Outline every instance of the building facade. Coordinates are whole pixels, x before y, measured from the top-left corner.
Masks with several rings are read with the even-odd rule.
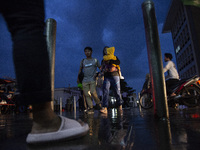
[[[54,91],[54,103],[55,105],[59,105],[61,100],[62,102],[62,107],[66,108],[65,107],[67,103],[74,103],[71,101],[71,97],[73,97],[72,101],[73,100],[75,99],[76,103],[76,106],[79,107],[79,101],[78,101],[81,96],[81,93],[79,89],[77,88],[79,87],[69,87],[67,88],[55,88]]]
[[[171,32],[172,36],[173,42],[176,58],[177,66],[180,77],[182,79],[191,77],[195,75],[200,75],[200,14],[200,7],[195,6],[191,5],[184,5],[181,0],[172,0],[163,28],[163,33]]]

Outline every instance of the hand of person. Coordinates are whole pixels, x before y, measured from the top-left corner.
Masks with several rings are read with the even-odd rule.
[[[77,81],[78,85],[80,82],[78,78]]]

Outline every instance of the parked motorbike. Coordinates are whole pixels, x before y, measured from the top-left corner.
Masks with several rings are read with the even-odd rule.
[[[13,100],[13,95],[8,93],[1,93],[0,96],[0,114],[6,114],[12,112],[14,109],[15,111],[15,102]]]
[[[175,106],[178,102],[179,105],[185,105],[189,107],[193,107],[198,105],[200,102],[200,79],[198,76],[194,76],[194,77],[187,79],[180,80],[178,84],[173,88],[172,92],[176,94],[176,96],[169,96],[169,94],[167,98],[168,104],[168,106],[175,107]],[[152,107],[153,106],[152,89],[150,88],[141,93],[140,96],[139,102],[141,107],[145,109],[148,109]]]

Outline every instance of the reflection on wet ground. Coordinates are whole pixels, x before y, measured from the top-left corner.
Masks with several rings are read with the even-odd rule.
[[[25,141],[27,135],[30,131],[32,122],[32,113],[10,114],[0,115],[0,149],[5,150],[53,150],[91,150],[95,149],[112,150],[110,149],[119,150],[131,150],[129,149],[140,150],[145,149],[151,150],[170,149],[174,150],[199,149],[200,143],[200,107],[192,108],[177,109],[169,108],[169,114],[170,118],[169,120],[159,121],[154,118],[154,113],[153,109],[145,110],[138,108],[131,108],[123,109],[123,115],[119,114],[116,109],[110,109],[108,115],[103,115],[96,111],[91,116],[77,111],[75,115],[71,112],[63,112],[62,115],[71,118],[81,119],[89,124],[90,129],[87,135],[76,140],[55,142],[48,143],[41,145],[27,145]]]

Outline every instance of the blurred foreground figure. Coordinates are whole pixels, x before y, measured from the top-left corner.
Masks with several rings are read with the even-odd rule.
[[[46,43],[46,39],[44,35],[44,29],[45,25],[44,20],[44,4],[43,0],[8,0],[4,1],[0,1],[0,11],[5,19],[7,23],[8,28],[11,34],[13,43],[13,54],[15,69],[19,92],[20,92],[20,103],[25,104],[31,104],[33,109],[33,124],[31,132],[27,138],[27,143],[39,143],[44,142],[55,141],[63,139],[70,139],[79,137],[86,134],[89,129],[88,125],[77,121],[60,116],[56,115],[51,108],[51,90],[50,79],[49,60]]]

